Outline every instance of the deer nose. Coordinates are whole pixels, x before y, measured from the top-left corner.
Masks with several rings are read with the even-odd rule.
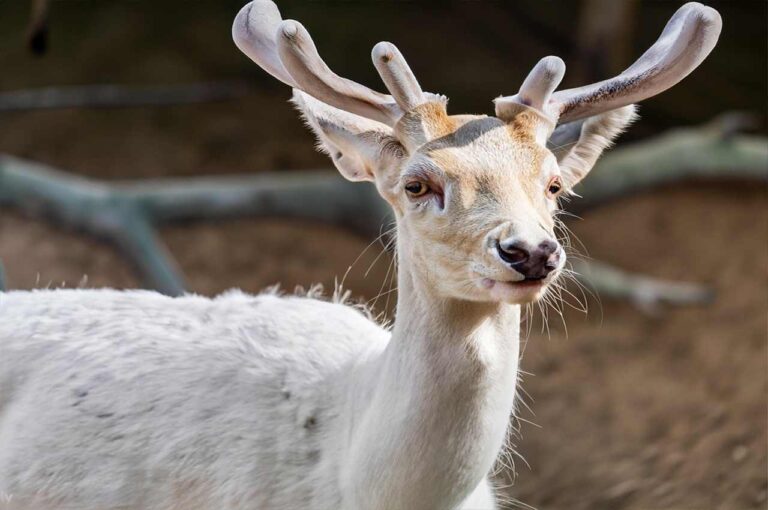
[[[558,267],[561,252],[559,244],[555,241],[549,240],[544,241],[533,247],[522,241],[514,239],[506,239],[498,242],[496,247],[499,257],[528,280],[534,280],[543,279]]]

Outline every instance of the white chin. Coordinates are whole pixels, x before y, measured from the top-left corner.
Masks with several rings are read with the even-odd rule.
[[[540,298],[543,294],[547,285],[545,281],[506,282],[487,279],[482,280],[482,286],[489,294],[492,300],[514,304],[523,304],[533,302]]]

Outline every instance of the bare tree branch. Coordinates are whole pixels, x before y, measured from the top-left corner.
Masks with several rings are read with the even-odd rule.
[[[273,172],[247,176],[183,179],[152,179],[131,183],[120,183],[114,187],[125,199],[137,204],[155,223],[182,220],[197,220],[248,216],[263,217],[289,217],[344,226],[364,236],[378,235],[379,226],[390,214],[389,208],[380,198],[372,185],[352,183],[340,177],[336,171],[315,170],[310,171]]]
[[[136,266],[147,286],[169,295],[181,295],[184,291],[183,278],[173,259],[155,233],[150,221],[133,200],[127,199],[110,185],[78,177],[38,164],[7,156],[0,156],[0,206],[11,206],[34,216],[45,216],[60,224],[83,231],[112,242],[120,248]]]
[[[36,163],[9,156],[0,156],[0,206],[10,206],[34,216],[43,216],[68,227],[78,229],[107,240],[119,247],[137,267],[147,286],[170,295],[178,295],[184,292],[183,278],[172,257],[154,232],[153,225],[170,221],[195,220],[250,216],[263,217],[292,217],[345,226],[365,236],[372,236],[390,213],[371,185],[357,186],[344,180],[335,172],[310,171],[215,178],[181,179],[153,179],[132,183],[108,183],[82,178]]]
[[[714,300],[714,291],[705,286],[692,283],[668,281],[626,271],[598,261],[587,261],[574,260],[573,266],[581,282],[595,290],[602,296],[617,299],[626,299],[645,312],[651,314],[656,314],[664,307],[670,305],[680,306],[687,305],[706,304]]]
[[[80,108],[117,108],[143,106],[165,106],[230,100],[244,96],[249,92],[249,87],[243,82],[212,82],[174,85],[132,86],[107,84],[60,87],[51,87],[5,92],[0,92],[0,112],[14,112],[47,109]]]
[[[590,174],[576,190],[581,197],[567,204],[567,209],[577,213],[616,199],[643,192],[656,187],[689,180],[768,180],[768,141],[765,137],[733,134],[732,124],[727,117],[720,117],[711,123],[700,127],[675,129],[653,138],[615,149],[604,155]]]

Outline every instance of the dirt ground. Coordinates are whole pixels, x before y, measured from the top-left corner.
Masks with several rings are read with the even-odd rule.
[[[671,310],[654,317],[645,316],[627,304],[604,301],[601,307],[592,302],[586,319],[578,313],[567,313],[568,337],[554,318],[551,338],[535,336],[529,341],[522,366],[534,375],[523,378],[534,416],[524,410],[521,416],[538,424],[541,429],[523,423],[520,451],[532,468],[520,466],[514,496],[539,508],[599,509],[731,509],[766,508],[768,357],[765,322],[768,299],[766,190],[743,187],[701,186],[664,190],[623,201],[586,214],[584,220],[571,225],[593,257],[659,277],[704,282],[717,289],[717,299],[712,306]]]
[[[515,440],[521,458],[516,461],[517,476],[503,469],[497,478],[505,496],[540,509],[716,509],[731,510],[767,508],[767,448],[768,344],[766,340],[766,311],[768,307],[768,223],[765,188],[734,184],[679,187],[637,196],[592,211],[570,225],[594,258],[663,278],[692,280],[709,284],[718,291],[712,306],[665,310],[655,316],[647,316],[625,303],[588,299],[588,315],[566,308],[567,336],[560,317],[551,313],[549,336],[536,325],[526,345],[523,363],[527,407],[520,406],[521,430]],[[370,300],[388,289],[389,254],[381,254],[381,247],[333,227],[274,220],[241,220],[218,223],[172,225],[161,233],[186,273],[192,290],[210,295],[235,286],[254,292],[280,281],[286,288],[320,282],[330,287],[348,273],[344,283],[355,295]],[[11,288],[69,285],[132,287],[138,285],[131,269],[111,248],[75,233],[62,231],[4,210],[0,220],[0,252]],[[393,302],[395,295],[387,293],[376,302],[380,309]]]

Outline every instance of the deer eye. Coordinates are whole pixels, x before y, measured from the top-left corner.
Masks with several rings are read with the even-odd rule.
[[[547,194],[551,197],[556,196],[562,189],[562,184],[559,177],[555,176],[549,182],[547,189]]]
[[[427,184],[420,181],[411,181],[406,184],[404,188],[408,195],[412,197],[417,198],[423,196],[428,193],[430,189]]]

